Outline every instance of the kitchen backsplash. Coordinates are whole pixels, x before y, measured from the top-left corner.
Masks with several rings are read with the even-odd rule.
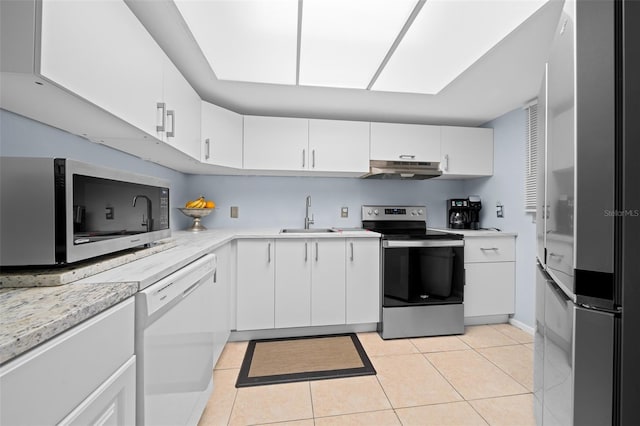
[[[463,196],[463,185],[460,181],[448,180],[401,181],[381,180],[363,180],[355,178],[270,177],[246,176],[189,176],[189,185],[193,198],[201,194],[216,201],[217,209],[202,222],[209,227],[302,227],[304,224],[306,196],[310,195],[312,204],[309,211],[314,214],[315,224],[311,227],[356,227],[361,225],[361,204],[418,204],[427,206],[428,222],[429,226],[440,227],[445,226],[446,212],[446,198]],[[230,218],[230,209],[233,205],[239,207],[239,214],[237,219]],[[348,207],[348,218],[341,218],[341,207]]]

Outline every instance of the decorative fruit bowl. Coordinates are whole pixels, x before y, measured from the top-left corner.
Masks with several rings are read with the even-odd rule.
[[[192,231],[200,231],[208,229],[201,223],[201,218],[202,218],[210,214],[215,208],[178,208],[182,213],[189,217],[193,218],[193,222],[190,228],[187,228],[187,230]]]

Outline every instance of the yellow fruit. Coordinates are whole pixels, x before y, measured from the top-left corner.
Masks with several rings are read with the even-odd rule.
[[[206,204],[205,198],[202,196],[197,199],[189,201],[185,204],[186,209],[187,208],[203,208]]]
[[[213,201],[209,200],[207,201],[206,202],[205,207],[211,209],[215,208],[215,203]]]

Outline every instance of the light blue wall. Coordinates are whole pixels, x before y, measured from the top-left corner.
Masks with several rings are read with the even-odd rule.
[[[524,213],[526,140],[526,111],[518,108],[482,126],[494,129],[494,173],[492,177],[472,180],[465,182],[464,193],[478,195],[482,198],[481,227],[493,227],[518,234],[516,241],[516,302],[514,319],[530,327],[534,327],[535,315],[535,225],[530,214]],[[497,201],[504,205],[504,218],[497,218],[496,210]]]
[[[314,227],[326,227],[331,226],[354,227],[361,225],[361,204],[418,204],[427,206],[428,222],[430,226],[439,227],[446,226],[446,198],[463,196],[463,182],[438,180],[414,181],[365,180],[353,178],[270,177],[232,176],[191,176],[189,182],[194,197],[202,194],[216,201],[219,208],[203,221],[209,227],[302,227],[304,223],[306,195],[312,195],[312,205],[310,212],[314,213],[315,221]],[[239,206],[239,219],[230,218],[230,206]],[[340,218],[340,210],[343,206],[349,208],[349,218]]]
[[[52,127],[16,114],[0,109],[0,155],[5,156],[57,157],[66,158],[89,162],[98,165],[162,178],[171,181],[171,191],[170,195],[172,207],[181,207],[188,183],[188,176],[156,164],[138,158],[102,145],[91,142],[86,139]],[[171,229],[182,229],[189,224],[190,220],[182,215],[179,211],[172,209],[170,219]]]

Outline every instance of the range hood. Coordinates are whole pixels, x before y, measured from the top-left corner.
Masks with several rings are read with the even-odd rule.
[[[370,160],[370,172],[360,177],[367,179],[388,179],[411,180],[422,180],[437,177],[441,175],[440,166],[440,162],[395,161],[377,160]]]

